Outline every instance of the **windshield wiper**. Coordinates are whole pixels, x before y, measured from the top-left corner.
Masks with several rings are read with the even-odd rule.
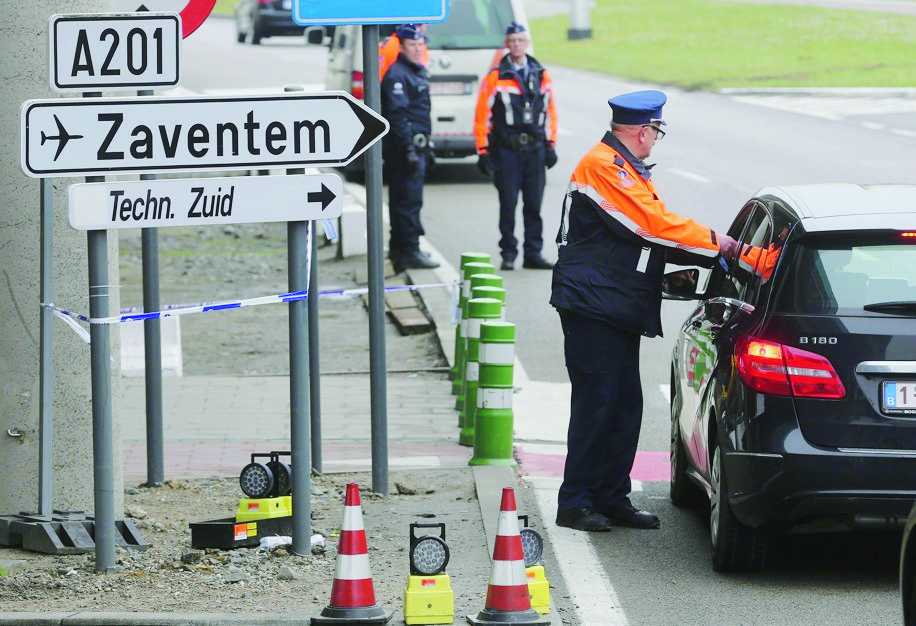
[[[889,302],[873,303],[864,305],[863,308],[868,311],[880,312],[885,313],[908,314],[916,313],[916,301],[895,301]]]

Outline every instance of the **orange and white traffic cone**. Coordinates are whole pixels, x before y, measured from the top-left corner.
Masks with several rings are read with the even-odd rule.
[[[358,485],[354,482],[347,485],[335,570],[335,575],[332,587],[330,604],[323,609],[320,614],[311,618],[311,625],[346,624],[384,624],[390,620],[393,612],[384,610],[376,602],[369,562],[366,537],[363,523]]]
[[[473,625],[507,624],[529,624],[548,625],[550,621],[543,621],[538,614],[531,606],[521,538],[519,530],[514,490],[508,487],[503,489],[500,511],[497,527],[490,577],[485,607],[476,617],[468,615],[466,620]]]

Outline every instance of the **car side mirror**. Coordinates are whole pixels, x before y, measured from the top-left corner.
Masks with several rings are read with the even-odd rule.
[[[310,27],[306,28],[305,33],[306,42],[311,45],[326,45],[329,43],[326,29],[322,26],[318,26],[314,27]]]
[[[694,268],[665,273],[662,283],[662,296],[664,299],[684,301],[695,300],[699,298],[696,292],[700,271]]]

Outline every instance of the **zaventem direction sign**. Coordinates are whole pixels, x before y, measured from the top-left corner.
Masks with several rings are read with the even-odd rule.
[[[58,92],[135,89],[176,86],[180,79],[181,20],[177,13],[141,14],[90,14],[52,15],[49,21],[49,43],[50,87]]]
[[[329,91],[316,94],[292,93],[273,96],[167,97],[28,100],[20,107],[21,161],[23,172],[34,178],[63,176],[144,173],[167,171],[220,170],[317,165],[343,165],[349,163],[388,131],[387,120],[345,92]]]
[[[182,20],[182,35],[185,39],[198,28],[209,15],[215,5],[216,0],[111,0],[111,7],[113,12],[155,12],[172,11],[180,13]]]
[[[293,0],[292,11],[293,21],[300,25],[375,24],[426,23],[436,23],[445,21],[448,16],[448,0],[416,0],[388,2],[372,2],[365,0]]]
[[[144,180],[139,181],[74,184],[69,187],[69,219],[72,227],[81,230],[103,230],[123,228],[137,228],[291,221],[307,221],[338,217],[342,212],[342,181],[336,174],[300,175]]]

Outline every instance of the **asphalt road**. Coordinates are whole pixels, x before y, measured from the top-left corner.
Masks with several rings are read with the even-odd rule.
[[[771,569],[755,575],[721,576],[710,571],[704,513],[675,510],[667,500],[667,483],[647,482],[637,503],[653,508],[664,521],[661,531],[647,532],[619,530],[608,535],[584,538],[600,571],[582,571],[571,584],[589,585],[591,578],[609,582],[623,610],[610,624],[894,624],[899,622],[895,566],[899,534],[792,535],[779,542]],[[825,99],[802,102],[803,94],[782,95],[785,105],[773,106],[772,94],[708,94],[666,89],[670,99],[665,108],[668,134],[648,161],[657,163],[653,176],[669,208],[724,230],[745,201],[766,185],[848,181],[866,183],[913,182],[912,165],[916,149],[916,121],[912,94],[858,94],[855,105],[824,117]],[[267,39],[261,47],[236,44],[231,21],[210,20],[184,44],[184,90],[216,92],[276,89],[290,83],[318,85],[323,82],[325,49],[303,45],[299,38]],[[496,192],[469,161],[442,164],[427,184],[423,218],[429,242],[455,264],[463,251],[486,251],[498,258]],[[553,245],[566,181],[579,158],[601,137],[609,119],[606,98],[626,91],[654,87],[562,68],[553,68],[560,122],[559,164],[549,172],[543,208],[546,257],[557,256]],[[559,323],[548,303],[551,272],[518,270],[503,274],[510,295],[506,316],[518,325],[517,355],[530,380],[561,395],[566,381]],[[674,334],[691,305],[666,302],[662,315],[667,337],[642,342],[642,367],[645,413],[641,451],[668,451],[668,362]]]

